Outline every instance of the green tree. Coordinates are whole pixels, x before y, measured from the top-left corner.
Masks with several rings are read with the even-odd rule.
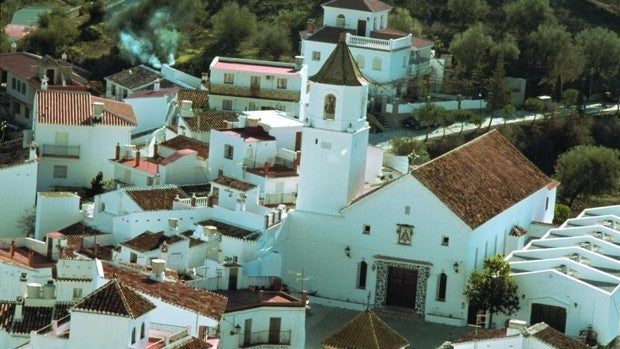
[[[412,117],[418,121],[422,127],[426,127],[425,142],[427,142],[431,127],[436,124],[439,123],[443,116],[446,112],[445,108],[431,104],[432,103],[426,103],[425,105],[417,109],[412,112]]]
[[[442,127],[443,131],[442,136],[442,141],[445,137],[447,128],[454,124],[455,120],[454,113],[452,113],[447,110],[440,114],[440,118],[438,121],[439,126]]]
[[[509,33],[506,33],[503,38],[499,41],[495,43],[491,49],[491,55],[497,59],[501,56],[507,61],[513,61],[518,59],[521,52],[517,41],[515,37]]]
[[[485,0],[448,0],[447,8],[452,18],[456,21],[460,23],[461,27],[465,27],[478,21],[485,17],[489,12],[489,6]]]
[[[509,103],[502,107],[501,111],[503,116],[504,121],[504,125],[506,124],[507,120],[508,119],[512,117],[515,114],[516,110],[516,109],[512,103]]]
[[[391,28],[407,33],[411,33],[415,36],[421,36],[422,34],[423,26],[419,21],[412,17],[410,13],[407,9],[399,7],[395,7],[389,14],[389,24]]]
[[[487,108],[490,112],[488,130],[491,127],[494,116],[494,112],[501,109],[505,106],[511,103],[511,93],[507,86],[505,78],[505,69],[503,56],[500,55],[499,59],[497,60],[497,64],[490,79],[488,80],[487,87],[489,94],[487,98]]]
[[[579,91],[575,89],[567,89],[562,92],[562,101],[564,105],[569,107],[573,109],[577,103],[579,94]]]
[[[588,95],[590,95],[591,85],[592,80],[599,77],[608,78],[615,77],[620,69],[620,37],[615,33],[609,30],[598,27],[586,29],[577,34],[576,39],[577,43],[586,54],[587,68],[586,72],[589,78],[588,91]]]
[[[567,152],[560,155],[557,160],[555,166],[555,176],[561,183],[560,190],[560,194],[567,202],[570,207],[572,207],[574,200],[580,197],[586,199],[593,195],[598,195],[612,193],[617,193],[620,188],[620,150],[594,146],[581,145],[573,148]]]
[[[472,111],[463,109],[452,110],[453,118],[454,116],[454,121],[459,123],[461,124],[461,128],[459,134],[463,132],[464,126],[465,123],[473,121],[472,120],[474,115],[475,115]]]
[[[100,170],[95,177],[91,179],[90,185],[91,183],[91,185],[89,193],[90,196],[94,196],[103,193],[104,191],[103,173]]]
[[[79,35],[78,27],[75,21],[67,18],[63,9],[55,6],[51,12],[40,15],[38,28],[29,32],[22,40],[23,50],[43,55],[50,55],[58,58],[62,53],[65,53],[70,46],[75,43]]]
[[[471,304],[481,309],[488,311],[490,315],[488,324],[492,325],[493,315],[496,313],[502,313],[506,315],[512,314],[520,309],[518,293],[518,287],[510,275],[510,264],[497,254],[496,256],[487,258],[483,261],[483,271],[474,270],[468,280],[465,290],[465,294]]]
[[[534,31],[542,24],[553,24],[557,23],[557,19],[554,14],[548,0],[518,0],[510,2],[503,7],[506,14],[506,26],[516,31],[518,37],[523,38],[530,33]]]
[[[527,98],[523,104],[523,109],[530,111],[534,113],[534,117],[532,121],[532,125],[535,123],[537,115],[540,113],[542,113],[545,107],[543,101],[537,98],[529,97],[531,98]]]
[[[425,143],[413,137],[395,137],[390,140],[390,152],[398,156],[407,156],[411,165],[420,165],[430,160],[430,157],[428,153],[427,148]]]
[[[490,35],[487,35],[485,25],[478,23],[461,33],[457,33],[454,37],[449,46],[450,53],[452,53],[457,64],[457,71],[464,76],[468,78],[479,78],[482,73],[485,69],[489,52],[493,45],[493,41]]]
[[[25,209],[23,213],[17,218],[17,226],[20,230],[23,236],[30,237],[34,235],[35,230],[35,226],[36,216],[35,207],[30,207]]]
[[[244,57],[276,61],[286,60],[292,55],[292,51],[288,29],[279,25],[270,25],[245,39],[240,45],[239,50],[240,55]]]
[[[255,14],[246,6],[241,7],[235,2],[229,2],[222,7],[218,12],[211,17],[215,42],[223,52],[234,52],[242,41],[256,32],[257,26],[257,19]]]
[[[553,223],[558,225],[563,223],[572,216],[572,211],[570,207],[566,205],[562,204],[556,203],[554,210],[554,214]]]

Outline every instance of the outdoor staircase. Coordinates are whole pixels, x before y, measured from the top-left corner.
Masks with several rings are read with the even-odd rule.
[[[370,124],[375,127],[378,131],[379,132],[383,132],[392,128],[392,127],[382,115],[378,114],[367,113],[367,118]]]

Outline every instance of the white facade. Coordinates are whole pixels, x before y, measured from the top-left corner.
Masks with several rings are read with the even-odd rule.
[[[43,240],[47,233],[56,231],[78,222],[83,218],[83,212],[80,211],[80,196],[74,193],[68,192],[39,192],[37,195],[35,230],[34,239]]]
[[[15,164],[8,167],[0,167],[0,182],[5,183],[5,185],[0,186],[0,195],[3,199],[0,202],[0,219],[3,223],[0,227],[0,237],[12,237],[23,236],[24,234],[18,225],[18,220],[22,217],[33,212],[36,194],[36,188],[38,169],[38,161],[27,161],[20,164]]]
[[[307,96],[305,91],[307,79],[307,66],[302,64],[303,58],[296,58],[296,63],[286,63],[232,58],[216,57],[210,64],[209,101],[209,106],[217,110],[243,111],[262,110],[279,110],[303,120],[305,116],[305,107],[307,103]]]
[[[598,333],[598,344],[606,345],[617,337],[620,332],[620,279],[617,275],[620,270],[620,249],[618,245],[620,238],[620,206],[609,206],[584,210],[577,218],[568,220],[558,228],[551,229],[541,238],[532,241],[522,249],[513,252],[506,257],[510,264],[512,273],[523,296],[518,317],[535,321],[544,321],[570,336],[576,337],[590,326]],[[551,317],[551,313],[558,314]]]
[[[142,132],[155,129],[166,125],[169,116],[174,109],[174,105],[176,102],[178,92],[178,88],[170,88],[163,90],[146,90],[142,92],[133,94],[128,97],[123,99],[124,102],[132,106],[137,122],[137,126],[130,132],[135,135]]]

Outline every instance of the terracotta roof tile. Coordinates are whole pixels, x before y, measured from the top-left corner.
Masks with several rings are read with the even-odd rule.
[[[224,176],[220,176],[212,181],[212,182],[220,185],[225,186],[238,190],[243,191],[247,191],[256,187],[256,185],[251,183],[246,182],[239,180]]]
[[[494,130],[483,135],[441,156],[426,163],[412,171],[412,175],[432,192],[451,210],[467,224],[470,228],[474,229],[535,192],[545,187],[552,180],[543,173],[498,132]]]
[[[149,89],[140,90],[133,93],[126,99],[145,98],[153,98],[157,97],[170,96],[176,93],[178,93],[179,89],[178,87],[171,87],[167,88],[160,88],[159,90]]]
[[[192,101],[193,108],[200,108],[205,105],[208,99],[208,91],[204,90],[198,90],[182,89],[178,91],[177,101],[179,105],[183,100],[187,100]]]
[[[207,226],[215,226],[219,232],[223,235],[244,240],[253,241],[257,240],[260,236],[260,232],[252,231],[215,220],[210,219],[198,223],[198,225]]]
[[[0,55],[0,69],[11,73],[24,80],[28,80],[32,75],[32,69],[31,67],[40,63],[40,58],[38,59],[31,55],[21,52],[13,53]]]
[[[197,338],[192,338],[192,339],[185,343],[175,348],[180,349],[208,349],[212,348],[212,345],[204,341]]]
[[[9,167],[24,164],[29,158],[29,147],[24,148],[22,145],[22,138],[17,138],[17,139],[6,141],[0,144],[0,168]]]
[[[301,38],[311,41],[330,43],[336,44],[340,39],[341,33],[349,33],[355,35],[356,31],[352,29],[347,29],[339,27],[334,27],[324,26],[317,29],[312,33],[308,33],[305,31],[300,32]]]
[[[159,248],[164,242],[170,245],[185,239],[175,235],[173,236],[166,236],[163,231],[158,232],[154,233],[147,231],[131,239],[121,243],[121,245],[127,246],[135,250],[143,252],[155,250]]]
[[[40,329],[50,324],[52,320],[58,320],[68,315],[68,310],[72,304],[59,302],[51,307],[43,307],[23,306],[22,320],[16,321],[14,317],[16,304],[14,301],[0,301],[0,330],[4,330],[9,333],[27,334],[34,330]]]
[[[200,184],[189,184],[177,185],[179,189],[183,190],[186,194],[188,196],[192,196],[190,195],[194,194],[197,196],[207,196],[210,192],[210,186],[208,183],[204,183]]]
[[[103,264],[105,274],[107,278],[111,278],[113,274],[126,286],[143,293],[161,300],[165,302],[194,312],[210,318],[219,321],[224,313],[228,299],[220,295],[200,289],[196,289],[179,282],[154,282],[150,280],[148,276],[139,272],[117,267],[105,262]]]
[[[317,73],[308,79],[314,82],[333,85],[356,86],[362,86],[367,84],[367,83],[352,56],[344,40],[338,42],[337,46]]]
[[[215,111],[211,110],[201,111],[195,110],[195,117],[185,117],[184,120],[192,132],[206,132],[212,129],[224,129],[228,127],[226,121],[238,121],[238,116],[235,112],[221,111]]]
[[[254,291],[247,289],[241,289],[237,290],[219,290],[215,292],[228,298],[228,303],[226,308],[226,312],[232,312],[241,310],[267,306],[270,307],[305,307],[305,304],[302,304],[300,299],[294,297],[281,291],[262,291],[262,300],[261,297],[261,291]]]
[[[61,229],[57,231],[66,236],[72,236],[70,235],[79,236],[86,236],[101,235],[106,234],[90,226],[86,225],[82,222],[76,223]]]
[[[409,346],[409,341],[393,330],[375,314],[369,310],[365,310],[330,336],[323,341],[322,345],[336,348],[357,349],[395,349]]]
[[[400,38],[404,37],[408,35],[408,33],[391,28],[383,28],[383,29],[371,31],[370,33],[370,37],[374,38],[383,39],[393,39]]]
[[[130,189],[129,187],[125,189],[128,196],[141,207],[144,211],[167,210],[172,210],[173,202],[177,195],[181,198],[186,198],[187,196],[184,192],[175,186],[163,187],[162,188],[152,187],[147,189],[143,188]]]
[[[198,156],[204,159],[208,158],[209,150],[208,144],[188,137],[181,135],[176,136],[176,137],[161,143],[159,145],[164,146],[177,150],[190,149],[198,152]]]
[[[543,328],[532,335],[544,343],[549,344],[555,348],[560,349],[587,349],[591,347],[575,339],[569,337],[563,333],[549,326],[545,323],[541,323],[531,326],[527,331],[535,330],[536,327]]]
[[[159,163],[160,165],[165,166],[174,162],[187,155],[197,154],[197,151],[189,149],[182,149],[176,151],[172,154],[162,159]]]
[[[36,96],[37,102],[37,119],[39,123],[67,125],[78,125],[89,126],[93,124],[92,117],[94,113],[92,102],[98,101],[104,103],[104,112],[100,123],[105,125],[122,126],[136,126],[136,121],[132,107],[124,103],[96,97],[92,97],[89,92],[46,90],[48,91],[38,91]]]
[[[375,0],[333,0],[326,3],[325,2],[322,6],[332,7],[339,8],[355,10],[370,12],[375,12],[388,11],[392,9],[392,6],[388,4],[381,1]]]
[[[109,80],[126,88],[133,89],[152,83],[161,75],[156,71],[143,65],[138,66],[127,69],[121,71],[112,75],[105,77]]]
[[[155,304],[122,283],[117,278],[113,278],[108,283],[88,295],[72,307],[72,311],[82,311],[113,315],[135,319],[143,315],[156,308]]]
[[[430,46],[434,45],[434,42],[431,40],[429,40],[422,38],[413,37],[412,40],[412,44],[414,47],[418,47],[418,48]]]
[[[472,341],[477,340],[482,340],[502,338],[506,337],[506,329],[491,329],[493,330],[485,329],[481,329],[477,331],[472,331],[472,332],[452,340],[450,341],[453,343],[463,343]]]

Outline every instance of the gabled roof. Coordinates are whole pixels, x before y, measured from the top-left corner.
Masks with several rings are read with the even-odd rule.
[[[300,33],[301,39],[320,42],[331,43],[336,44],[339,40],[341,35],[345,35],[345,33],[349,33],[355,36],[356,32],[354,29],[349,29],[338,27],[323,26],[323,27],[316,29],[311,33],[309,33],[306,31],[301,31]]]
[[[367,83],[354,60],[344,40],[341,40],[318,72],[308,79],[314,82],[333,85],[356,86],[365,86]]]
[[[226,121],[238,121],[238,116],[235,112],[209,110],[205,111],[201,111],[195,110],[195,117],[185,117],[183,119],[192,132],[206,132],[215,129],[224,129],[228,127]]]
[[[145,188],[126,188],[125,190],[128,196],[141,208],[146,211],[165,210],[171,210],[172,208],[174,199],[178,196],[183,199],[188,196],[180,189],[175,186],[167,186],[159,188],[155,187]]]
[[[193,108],[199,108],[205,105],[208,99],[208,91],[204,90],[180,89],[177,96],[177,101],[179,105],[183,100],[187,100],[192,101]]]
[[[422,184],[426,187],[453,212],[465,222],[470,228],[475,229],[500,213],[553,182],[505,138],[498,131],[493,130],[447,153],[420,166],[412,171],[412,175]]]
[[[159,248],[163,243],[172,244],[184,240],[182,237],[176,235],[172,236],[166,236],[163,231],[152,233],[154,232],[147,231],[131,239],[120,244],[141,252],[145,252],[155,250]]]
[[[591,347],[575,339],[569,337],[565,334],[553,328],[547,324],[543,322],[534,325],[528,328],[528,332],[533,333],[533,336],[539,340],[550,345],[554,348],[561,349],[586,349]]]
[[[126,286],[137,291],[158,299],[164,302],[196,313],[210,318],[219,321],[223,315],[227,302],[226,298],[215,293],[204,290],[191,287],[180,282],[154,282],[144,273],[138,271],[117,267],[104,262],[103,267],[106,278],[110,278],[114,275]]]
[[[71,312],[79,311],[131,318],[135,319],[143,315],[156,308],[155,304],[128,287],[121,283],[116,278],[112,278],[109,282],[85,297],[72,307]]]
[[[377,12],[388,11],[392,9],[392,6],[388,4],[378,0],[331,0],[321,6],[328,7],[332,7],[346,9],[356,10],[368,12]]]
[[[76,125],[89,126],[97,123],[105,125],[120,126],[136,126],[137,124],[132,107],[125,103],[92,96],[87,92],[68,91],[56,90],[48,90],[46,91],[37,91],[37,119],[38,123],[54,124],[61,125]],[[95,122],[93,118],[94,111],[93,102],[101,102],[105,104],[101,121]]]
[[[161,76],[159,72],[143,65],[138,66],[134,67],[123,70],[119,72],[106,77],[104,78],[129,89],[134,89],[152,83]]]
[[[260,291],[255,291],[248,289],[240,289],[236,290],[219,290],[215,292],[228,298],[228,303],[226,309],[227,313],[243,310],[261,307],[304,307],[307,305],[301,301],[301,300],[281,291],[268,291],[264,290]]]
[[[204,159],[208,157],[209,152],[209,148],[208,144],[182,135],[179,135],[171,139],[160,143],[160,145],[173,149],[177,150],[190,149],[196,151],[198,156]]]
[[[176,151],[172,154],[162,159],[159,163],[160,165],[165,166],[170,164],[188,155],[197,155],[197,151],[190,149],[182,149]]]
[[[323,346],[346,349],[395,349],[409,346],[409,341],[392,329],[375,314],[370,310],[367,309],[343,326],[322,342]]]
[[[30,79],[32,75],[32,66],[39,64],[41,60],[41,58],[34,55],[22,52],[15,52],[17,53],[0,54],[0,69],[8,72],[15,75],[21,79],[26,80]]]

